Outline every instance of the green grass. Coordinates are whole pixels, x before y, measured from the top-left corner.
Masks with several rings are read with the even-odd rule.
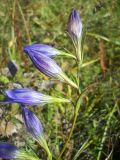
[[[119,54],[120,50],[120,33],[119,29],[120,25],[120,14],[119,10],[120,4],[119,0],[106,0],[105,2],[101,1],[93,0],[88,1],[82,0],[77,1],[73,0],[60,1],[58,0],[33,0],[29,1],[3,0],[0,3],[0,72],[0,89],[3,90],[6,88],[13,88],[16,83],[20,83],[25,87],[31,87],[53,96],[71,98],[75,105],[78,94],[66,84],[55,82],[48,87],[40,86],[45,82],[49,84],[51,81],[33,67],[28,58],[22,51],[23,46],[30,43],[45,43],[50,44],[59,49],[71,51],[75,55],[72,43],[66,31],[68,17],[72,8],[77,8],[81,16],[82,21],[87,32],[84,47],[84,63],[100,58],[100,60],[88,66],[81,68],[80,76],[81,78],[80,85],[82,91],[87,87],[88,91],[82,100],[72,135],[62,156],[62,160],[88,160],[104,160],[105,158],[108,160],[120,160],[120,149],[119,145],[120,141],[120,120],[119,99],[120,95],[119,91],[120,81],[120,65],[119,67],[120,58]],[[33,109],[42,122],[44,127],[46,137],[49,147],[53,154],[53,159],[57,159],[66,142],[69,135],[74,117],[74,106],[71,104],[50,104]],[[14,136],[6,136],[6,132],[2,133],[0,137],[1,141],[11,140],[11,141],[21,147],[30,150],[30,144],[34,150],[38,150],[38,154],[45,160],[46,155],[43,150],[38,148],[37,144],[32,141],[28,136],[23,136],[24,129],[22,126],[22,131],[18,131],[15,137]],[[0,109],[3,111],[0,123],[5,119],[6,123],[11,122],[16,126],[20,123],[16,118],[20,113],[18,107],[13,105],[8,106],[1,106]],[[74,60],[62,58],[56,58],[56,60],[70,78],[75,80],[76,72],[76,66]],[[9,60],[15,60],[19,68],[19,70],[15,77],[12,77],[5,72]],[[102,49],[101,47],[101,43],[103,43]],[[28,144],[26,148],[26,143]],[[106,70],[104,71],[105,66]]]

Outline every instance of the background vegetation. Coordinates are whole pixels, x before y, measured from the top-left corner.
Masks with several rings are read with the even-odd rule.
[[[83,160],[100,160],[120,160],[120,110],[119,106],[120,102],[120,95],[119,91],[120,85],[120,28],[120,0],[78,0],[67,0],[63,1],[57,0],[1,0],[0,3],[0,88],[1,92],[5,89],[19,87],[31,87],[47,94],[69,98],[76,98],[76,93],[68,86],[57,81],[50,80],[45,76],[35,69],[23,52],[22,49],[26,44],[35,43],[46,43],[56,47],[56,48],[69,51],[73,53],[73,48],[72,43],[66,31],[68,18],[71,9],[74,8],[78,10],[81,16],[82,21],[86,30],[86,37],[84,47],[84,62],[98,58],[100,59],[95,63],[81,69],[81,88],[89,87],[89,92],[82,102],[74,132],[67,148],[63,155],[63,160],[70,160],[74,159]],[[40,106],[34,109],[44,126],[46,137],[50,148],[54,154],[55,157],[57,157],[67,139],[71,126],[74,114],[74,108],[70,104],[66,105],[54,104],[50,105]],[[8,141],[13,143],[20,147],[26,147],[27,150],[31,150],[30,146],[31,144],[33,149],[38,147],[26,134],[22,125],[20,112],[17,104],[7,106],[1,105],[0,108],[0,141]],[[59,58],[59,63],[63,70],[72,78],[74,78],[75,71],[74,62],[70,59]],[[40,154],[45,160],[45,154],[42,149],[38,149]],[[14,63],[17,69],[11,70],[11,65]],[[2,100],[2,95],[1,93],[0,98]]]

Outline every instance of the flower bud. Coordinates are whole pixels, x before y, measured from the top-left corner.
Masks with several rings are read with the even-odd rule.
[[[40,54],[38,53],[43,54],[49,57],[53,57],[60,54],[60,51],[49,45],[43,44],[31,44],[33,45],[28,45],[23,48],[24,52],[28,54],[31,53],[38,54]]]
[[[27,160],[39,160],[39,159],[35,153],[33,152],[29,153],[24,150],[19,149],[15,146],[11,144],[7,143],[0,143],[0,158],[7,159],[12,159]]]
[[[76,10],[72,10],[72,12],[70,14],[68,22],[68,32],[70,35],[72,39],[76,44],[78,40],[79,41],[81,37],[82,33],[82,24],[79,14]]]
[[[16,158],[18,153],[19,153],[19,151],[16,146],[12,145],[8,143],[0,143],[0,158],[7,159],[12,159]]]
[[[5,92],[5,98],[4,102],[0,102],[1,103],[5,104],[10,103],[17,103],[31,105],[36,105],[50,103],[68,102],[70,102],[69,100],[62,98],[58,98],[43,94],[32,89],[26,88],[21,88],[17,89],[7,90],[3,91]]]
[[[74,44],[76,51],[77,58],[80,63],[81,65],[82,63],[83,58],[82,51],[81,43],[82,35],[82,24],[79,14],[76,10],[72,10],[72,12],[70,14],[68,22],[68,32]]]
[[[47,143],[44,137],[42,125],[41,123],[35,114],[26,107],[24,107],[26,106],[22,107],[22,115],[24,122],[25,125],[27,130],[32,136],[46,151],[48,155],[48,156],[50,160],[52,156],[49,149],[47,145]]]
[[[34,113],[31,111],[26,107],[22,107],[21,110],[22,108],[22,115],[26,129],[35,139],[39,139],[40,136],[42,136],[43,132],[42,124],[41,123]]]
[[[31,52],[27,53],[29,56],[31,60],[37,69],[44,74],[49,77],[52,77],[57,78],[62,81],[66,82],[72,86],[76,88],[78,88],[76,84],[69,79],[63,72],[59,66],[58,66],[54,60],[47,56],[42,54],[43,53],[38,53]]]
[[[57,49],[49,45],[43,44],[34,44],[30,45],[26,45],[23,49],[23,51],[27,54],[34,53],[35,54],[39,54],[39,53],[47,56],[51,58],[55,57],[56,56],[64,56],[70,58],[74,58],[75,59],[77,58],[73,55]]]

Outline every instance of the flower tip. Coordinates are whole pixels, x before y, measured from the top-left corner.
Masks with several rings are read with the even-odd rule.
[[[23,47],[23,52],[26,52],[24,53],[29,54],[29,45],[27,45]]]
[[[74,15],[78,13],[76,9],[74,7],[71,11],[70,15],[73,14]]]
[[[72,8],[71,14],[78,15],[79,15],[78,11],[74,8],[73,10]]]

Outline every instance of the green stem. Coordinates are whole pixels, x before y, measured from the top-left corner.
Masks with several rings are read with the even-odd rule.
[[[77,89],[79,89],[79,87],[70,79],[63,73],[62,72],[62,77],[66,83],[67,83],[73,87]]]
[[[70,58],[72,58],[76,60],[76,57],[74,55],[61,51],[60,50],[60,54],[57,55],[60,56],[64,56]]]
[[[78,115],[79,110],[81,105],[81,101],[83,96],[85,93],[84,91],[81,95],[80,84],[80,76],[79,78],[80,67],[82,64],[83,60],[83,56],[81,50],[81,40],[77,42],[77,45],[75,44],[73,38],[72,40],[76,50],[76,54],[78,62],[78,72],[77,76],[78,80],[78,85],[77,85],[69,79],[67,78],[69,77],[64,76],[64,78],[68,83],[79,91],[80,96],[76,104],[75,113],[71,129],[67,140],[57,159],[58,160],[60,160],[62,155],[67,147],[68,143],[69,142],[72,135],[73,131],[75,127],[76,122]]]
[[[45,148],[48,155],[48,160],[52,160],[52,155],[47,145],[46,146]]]
[[[83,58],[82,52],[81,49],[81,40],[80,40],[77,45],[78,45],[77,50],[77,55],[79,63],[82,64]]]
[[[99,61],[100,59],[101,58],[97,58],[97,59],[89,61],[89,62],[84,63],[79,67],[81,68],[85,67],[89,65],[94,64],[94,63]]]
[[[78,114],[78,112],[80,108],[81,101],[84,94],[85,93],[82,93],[79,98],[76,105],[74,118],[73,121],[71,129],[67,140],[65,144],[58,157],[57,160],[60,160],[62,155],[67,147],[68,143],[69,142],[72,135],[73,131],[75,127],[76,122]]]
[[[38,142],[40,145],[41,146],[44,148],[47,153],[48,157],[48,160],[52,160],[52,155],[49,149],[46,141],[44,137],[45,136],[41,136],[39,140],[38,141]]]
[[[74,129],[77,118],[78,114],[77,112],[74,117],[74,118],[71,130],[70,129],[70,133],[66,142],[64,146],[57,159],[57,160],[61,160],[60,159],[66,148],[71,137]]]

